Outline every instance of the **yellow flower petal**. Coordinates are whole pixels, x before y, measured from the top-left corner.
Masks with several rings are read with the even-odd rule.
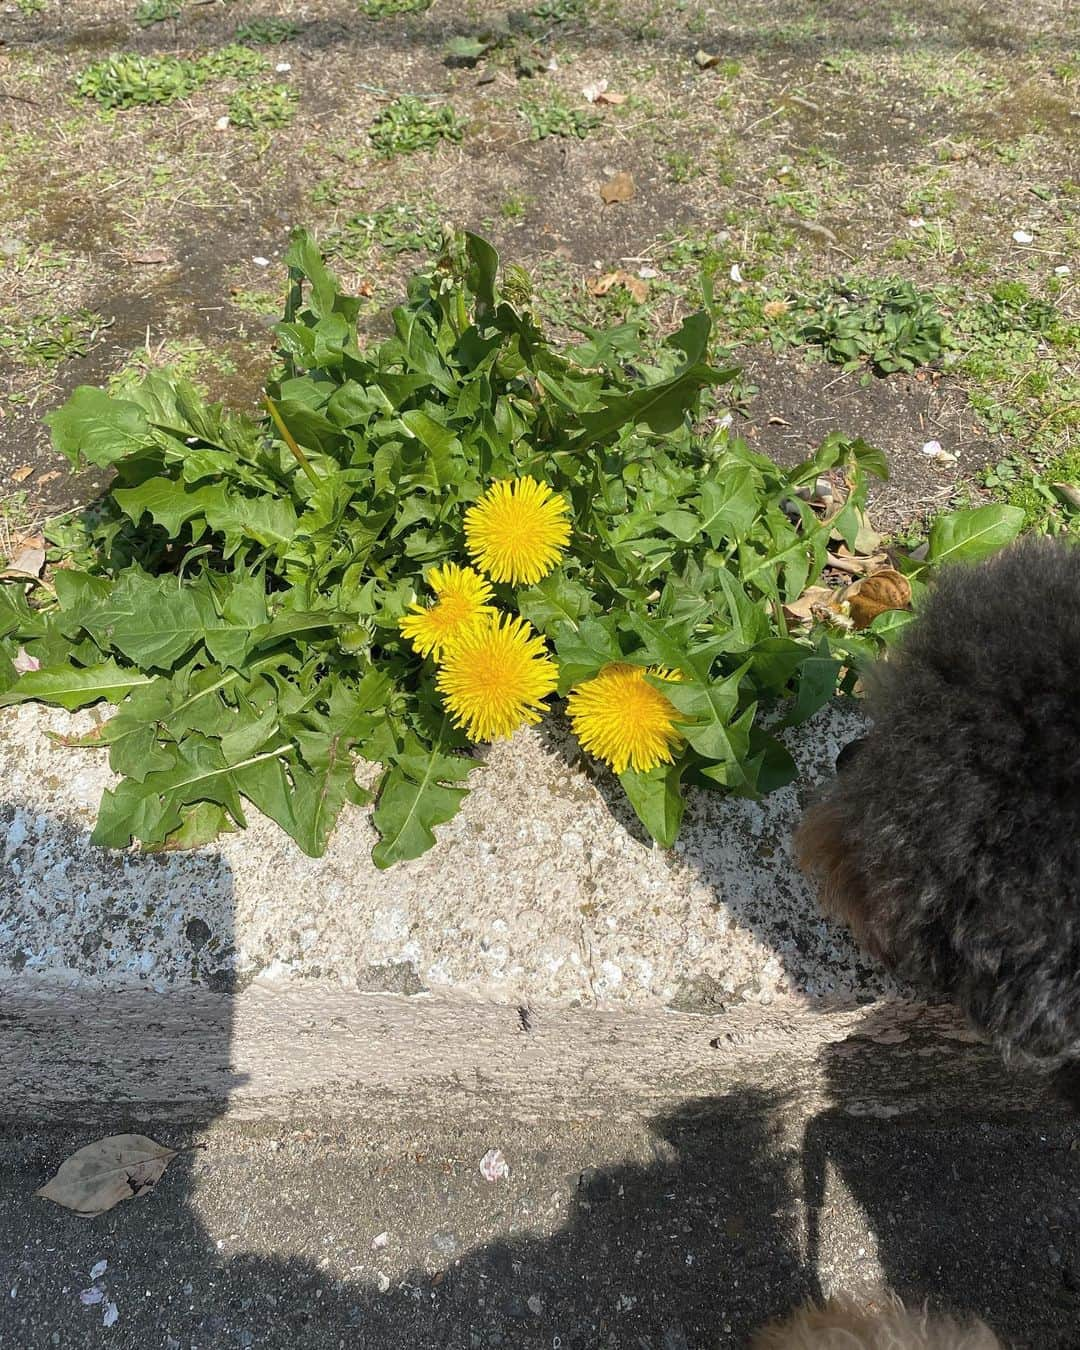
[[[643,773],[663,763],[671,763],[683,739],[676,726],[677,710],[664,695],[645,680],[646,668],[629,664],[618,663],[605,666],[598,675],[574,688],[568,696],[567,711],[575,735],[583,748],[609,764],[618,774],[630,767]],[[657,668],[647,672],[664,680],[680,680],[680,673]]]
[[[435,596],[435,603],[427,606],[413,605],[412,612],[399,620],[399,629],[421,656],[440,658],[446,646],[480,618],[496,613],[488,602],[494,597],[490,586],[474,569],[448,564],[443,567],[432,568],[426,579]]]
[[[474,562],[492,579],[517,584],[534,584],[558,564],[570,538],[567,503],[547,486],[527,476],[516,480],[496,482],[465,515],[465,532],[467,549]]]
[[[557,667],[547,655],[545,642],[521,616],[487,616],[465,630],[446,652],[436,678],[437,687],[455,724],[463,729],[472,741],[488,741],[508,738],[522,725],[539,722],[544,699],[557,685]]]

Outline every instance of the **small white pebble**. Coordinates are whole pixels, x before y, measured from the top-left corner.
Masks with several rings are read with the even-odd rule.
[[[1032,243],[1034,239],[1034,235],[1026,230],[1018,229],[1012,233],[1012,239],[1018,244],[1026,245]]]
[[[1068,276],[1071,272],[1071,268],[1067,265],[1061,265],[1054,268],[1054,274],[1060,276]]]
[[[915,216],[908,219],[907,223],[909,227],[915,229],[923,227],[925,224],[925,219],[920,216]]]
[[[270,260],[262,256],[254,256],[252,259],[253,264],[260,267],[266,267],[270,265]]]
[[[383,1231],[373,1238],[370,1245],[373,1250],[384,1248],[388,1245],[389,1237],[388,1231]]]
[[[223,115],[218,118],[215,123],[215,129],[219,131],[224,131],[228,129],[230,124],[228,115]]]
[[[108,1267],[108,1260],[102,1259],[97,1262],[91,1269],[89,1273],[91,1280],[97,1281],[106,1271]]]
[[[390,1281],[388,1276],[382,1272],[378,1272],[376,1281],[379,1292],[386,1293],[390,1287]]]
[[[276,64],[275,69],[276,73],[286,73],[292,70],[291,63],[283,61]]]
[[[644,266],[638,269],[638,276],[643,279],[654,279],[660,276],[660,272],[656,269],[648,266]]]

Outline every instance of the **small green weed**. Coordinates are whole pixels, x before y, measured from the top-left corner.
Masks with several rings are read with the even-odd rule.
[[[570,106],[561,95],[556,94],[544,102],[527,102],[519,105],[518,111],[528,124],[530,141],[538,141],[552,136],[559,137],[584,139],[602,120],[601,116],[594,112]]]
[[[796,340],[820,347],[828,360],[851,370],[865,365],[879,374],[910,371],[939,359],[948,345],[945,322],[933,294],[918,291],[910,282],[897,279],[873,280],[863,279],[833,284],[798,307],[802,317],[795,331]]]
[[[32,17],[43,12],[46,8],[46,0],[16,0],[16,4],[19,11],[24,17]]]
[[[188,96],[201,85],[202,77],[195,63],[169,56],[146,56],[120,53],[95,63],[82,72],[75,85],[80,96],[94,99],[105,108],[115,109],[167,103]]]
[[[370,213],[354,215],[325,240],[326,253],[330,256],[352,260],[367,256],[374,244],[392,254],[437,250],[442,241],[443,233],[440,218],[432,208],[421,208],[396,202]]]
[[[284,84],[257,85],[237,91],[230,99],[228,106],[229,123],[236,128],[255,130],[281,128],[288,125],[294,117],[298,100],[295,90]]]
[[[461,141],[464,127],[452,106],[427,102],[411,95],[403,95],[385,107],[373,121],[369,134],[373,147],[386,157],[433,149],[441,140]]]
[[[529,199],[518,194],[510,194],[499,204],[499,213],[502,218],[508,221],[518,221],[524,218],[529,204]]]
[[[238,26],[235,32],[236,43],[251,45],[276,45],[286,42],[300,33],[301,25],[290,19],[276,16],[256,18]]]
[[[76,357],[86,356],[113,321],[105,319],[99,314],[83,307],[71,313],[51,314],[38,314],[20,325],[0,325],[0,349],[13,358],[32,364],[56,363]]]
[[[247,79],[264,73],[270,69],[270,61],[263,55],[240,43],[233,43],[206,54],[194,62],[202,80],[217,79]]]
[[[379,19],[402,14],[425,12],[430,6],[433,0],[360,0],[359,9],[362,15],[370,19]]]
[[[155,24],[178,18],[181,13],[180,5],[174,0],[142,0],[135,10],[135,21],[141,27],[149,27]]]
[[[194,59],[183,59],[170,56],[144,56],[132,53],[114,54],[88,67],[77,78],[76,89],[81,96],[93,99],[106,108],[117,109],[167,103],[189,96],[209,80],[224,78],[250,78],[267,70],[270,64],[265,57],[245,46],[234,44]]]

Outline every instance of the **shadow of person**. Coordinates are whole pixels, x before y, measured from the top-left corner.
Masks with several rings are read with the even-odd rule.
[[[995,1050],[966,1029],[953,1009],[940,1005],[924,1009],[910,1007],[906,1023],[890,1008],[866,1017],[855,1035],[822,1051],[825,1090],[835,1104],[811,1119],[803,1137],[803,1197],[806,1209],[807,1259],[816,1294],[837,1292],[836,1224],[853,1205],[863,1217],[868,1271],[878,1267],[889,1285],[908,1302],[979,1314],[1014,1346],[1075,1348],[1080,1315],[1080,1157],[1076,1124],[1043,1080],[1005,1067]]]
[[[473,1120],[338,1122],[324,1130],[241,1129],[223,1124],[206,1135],[211,1149],[193,1159],[194,1198],[186,1191],[187,1175],[169,1176],[153,1197],[120,1206],[91,1227],[28,1197],[41,1172],[32,1144],[22,1144],[23,1172],[8,1165],[2,1173],[5,1260],[18,1292],[3,1314],[18,1345],[126,1345],[206,1350],[237,1346],[435,1350],[445,1348],[705,1350],[743,1345],[752,1329],[809,1292],[800,1255],[794,1189],[799,1159],[778,1128],[786,1104],[777,1094],[748,1091],[687,1104],[648,1124],[591,1120],[531,1123]],[[111,1263],[100,1282],[120,1310],[116,1327],[103,1334],[97,1308],[81,1308],[77,1296],[94,1261]],[[475,1152],[494,1130],[506,1143],[512,1174],[498,1183],[482,1179]]]

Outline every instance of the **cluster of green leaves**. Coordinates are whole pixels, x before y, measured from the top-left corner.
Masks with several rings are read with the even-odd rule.
[[[451,62],[474,65],[482,59],[497,55],[513,67],[519,77],[534,77],[544,69],[548,58],[547,41],[553,29],[582,13],[581,0],[544,0],[529,10],[511,10],[494,15],[472,33],[458,35],[451,39],[445,50],[447,59]]]
[[[433,0],[360,0],[359,7],[361,14],[370,19],[379,19],[407,13],[417,13],[426,11],[430,6]]]
[[[266,16],[252,19],[238,26],[235,32],[235,42],[249,45],[278,45],[290,40],[300,33],[301,25],[293,20],[278,16]]]
[[[441,140],[461,141],[465,127],[451,105],[434,103],[412,95],[402,95],[382,109],[373,121],[369,133],[372,146],[387,158],[400,154],[409,154],[434,148]]]
[[[867,366],[878,374],[911,371],[940,359],[948,344],[946,322],[935,296],[899,279],[864,280],[831,286],[797,306],[796,339],[820,347],[828,360],[850,370]]]
[[[149,27],[155,24],[178,18],[181,12],[181,6],[174,0],[141,0],[135,11],[135,21],[141,27]]]
[[[422,207],[405,203],[392,203],[370,212],[354,215],[326,236],[322,243],[326,256],[354,261],[369,256],[374,245],[391,254],[432,251],[440,246],[443,236],[442,225],[438,213],[431,207]]]
[[[270,67],[266,58],[244,45],[234,44],[195,58],[180,58],[172,56],[145,56],[133,53],[114,54],[87,67],[77,78],[76,89],[81,96],[93,99],[107,109],[117,109],[167,103],[189,96],[211,80],[226,78],[246,79],[263,73]]]
[[[524,102],[519,105],[518,112],[525,120],[529,128],[529,139],[535,142],[552,136],[583,139],[603,121],[602,117],[592,109],[573,107],[560,93],[554,93],[546,99]]]
[[[692,315],[651,360],[643,356],[636,327],[594,331],[565,352],[549,345],[528,309],[497,291],[495,250],[474,235],[457,236],[430,270],[414,278],[387,340],[362,352],[357,341],[358,301],[342,294],[308,237],[298,233],[289,251],[290,291],[279,335],[282,368],[268,385],[265,420],[227,413],[166,372],[154,372],[119,396],[84,386],[50,420],[57,450],[115,474],[99,506],[50,526],[51,585],[0,585],[0,705],[39,700],[72,709],[107,701],[118,709],[79,743],[105,745],[121,782],[103,797],[94,838],[104,846],[189,847],[243,823],[245,799],[276,821],[311,855],[321,854],[342,806],[372,798],[356,779],[357,757],[379,766],[374,811],[379,866],[420,854],[460,805],[474,761],[440,706],[431,663],[420,660],[398,630],[431,565],[464,557],[463,512],[495,479],[529,474],[550,484],[571,504],[574,537],[562,565],[534,586],[496,588],[500,606],[523,613],[552,644],[563,692],[615,660],[681,670],[683,682],[664,688],[685,719],[686,748],[674,766],[620,776],[630,802],[654,837],[668,845],[678,832],[686,783],[755,795],[791,778],[795,767],[774,730],[806,718],[833,695],[840,667],[871,655],[898,616],[859,636],[832,629],[788,633],[782,607],[820,577],[831,537],[857,541],[867,472],[884,473],[880,452],[833,434],[806,463],[786,471],[723,433],[705,442],[692,429],[699,392],[736,374],[708,365],[709,319]],[[936,524],[927,565],[1001,543],[1021,513],[997,506]],[[843,469],[853,489],[838,516],[824,522],[803,499],[819,475]]]
[[[228,106],[228,116],[231,126],[243,129],[258,130],[266,128],[276,129],[287,126],[294,118],[299,96],[287,84],[258,84],[237,90],[230,98]]]
[[[81,308],[71,313],[35,315],[21,324],[5,324],[0,327],[0,350],[10,357],[34,364],[59,362],[70,358],[86,356],[112,321],[89,309]]]

